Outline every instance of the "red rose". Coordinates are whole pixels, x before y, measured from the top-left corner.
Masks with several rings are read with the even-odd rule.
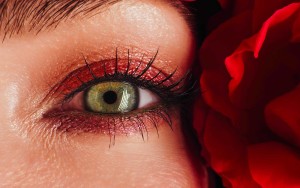
[[[203,70],[201,78],[201,85],[205,102],[211,107],[207,115],[204,126],[196,117],[194,125],[198,132],[199,138],[204,148],[203,154],[216,172],[221,176],[226,187],[243,188],[293,188],[300,187],[300,42],[300,3],[289,0],[279,0],[265,1],[259,0],[247,1],[248,7],[243,6],[242,0],[237,0],[230,4],[231,1],[222,1],[226,11],[235,10],[231,18],[222,24],[208,36],[200,51],[200,60]],[[195,112],[195,118],[200,112],[200,108],[196,105]]]

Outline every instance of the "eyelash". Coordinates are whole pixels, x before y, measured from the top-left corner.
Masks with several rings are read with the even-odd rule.
[[[107,73],[105,61],[97,63],[102,63],[104,71],[104,77],[97,77],[95,73],[92,70],[91,65],[94,63],[88,63],[88,60],[83,56],[85,67],[84,65],[85,70],[88,70],[90,75],[93,79],[86,82],[79,78],[78,73],[74,76],[82,83],[79,87],[64,95],[65,96],[61,103],[67,102],[73,98],[76,94],[87,89],[92,86],[102,82],[109,81],[117,81],[128,82],[134,84],[139,87],[153,91],[167,103],[181,102],[184,98],[188,98],[196,92],[196,84],[193,80],[192,75],[189,71],[182,77],[177,81],[167,86],[162,84],[169,81],[170,81],[175,74],[177,69],[170,74],[166,75],[161,75],[164,73],[160,70],[156,75],[149,79],[142,78],[143,75],[145,75],[155,61],[158,53],[158,50],[156,53],[146,65],[144,69],[140,70],[140,74],[136,74],[138,70],[142,65],[143,57],[139,60],[138,66],[130,73],[129,67],[131,63],[129,50],[128,49],[127,65],[125,73],[118,71],[118,60],[119,62],[118,54],[116,48],[116,52],[114,73],[112,74]],[[183,88],[187,86],[183,83],[188,81],[192,81],[193,85],[189,85],[189,88]],[[160,76],[164,76],[166,78],[158,82],[154,80]],[[56,85],[56,91],[63,85]],[[72,77],[72,73],[67,76],[67,78]],[[177,88],[174,90],[172,89]]]
[[[143,61],[143,57],[139,60],[138,66],[132,70],[130,70],[130,65],[134,61],[130,59],[130,52],[128,49],[127,56],[128,54],[126,68],[122,71],[119,70],[119,62],[118,51],[116,48],[116,55],[114,59],[114,69],[112,74],[109,73],[106,61],[89,63],[87,59],[84,56],[84,66],[72,72],[60,83],[53,87],[47,96],[54,94],[58,96],[64,95],[58,103],[62,106],[73,98],[77,94],[101,82],[110,81],[117,81],[128,82],[142,88],[151,90],[161,98],[162,102],[163,103],[152,108],[137,110],[128,113],[120,114],[102,115],[89,112],[83,112],[65,111],[58,108],[52,110],[44,115],[44,119],[53,119],[58,126],[55,126],[55,131],[59,131],[67,133],[74,133],[77,135],[84,132],[97,133],[101,132],[110,136],[110,143],[114,145],[116,133],[128,135],[127,134],[136,131],[140,132],[144,141],[145,138],[145,132],[148,138],[148,130],[151,128],[155,128],[158,136],[158,124],[160,120],[165,121],[170,127],[172,130],[172,122],[171,115],[173,107],[178,106],[188,99],[197,94],[197,82],[194,82],[191,73],[189,72],[175,82],[172,80],[177,70],[177,69],[170,74],[164,74],[161,70],[157,70],[155,74],[147,77],[146,74],[153,68],[152,66],[155,61],[159,51],[157,50],[156,54],[142,67]],[[104,71],[104,75],[102,77],[98,77],[96,72],[93,69],[97,63],[101,65]],[[84,80],[79,77],[83,72],[88,70],[90,80]],[[80,85],[71,87],[73,88],[68,88],[68,82],[72,83],[72,79],[77,81]],[[150,126],[147,125],[146,121],[149,121]],[[78,125],[86,124],[83,126],[78,126]],[[112,126],[109,122],[113,122]],[[124,126],[125,122],[128,125]],[[66,94],[64,90],[67,90]]]

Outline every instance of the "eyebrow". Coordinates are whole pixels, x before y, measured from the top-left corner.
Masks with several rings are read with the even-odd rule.
[[[10,37],[21,34],[25,31],[32,32],[36,34],[46,29],[55,28],[61,23],[78,17],[89,17],[101,12],[102,8],[107,8],[123,0],[0,0],[0,34],[4,33],[3,40]],[[190,17],[189,11],[182,5],[178,1],[170,0],[164,0],[177,9],[186,18]]]

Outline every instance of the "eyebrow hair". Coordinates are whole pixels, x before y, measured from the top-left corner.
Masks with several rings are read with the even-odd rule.
[[[97,0],[99,1],[91,0],[4,0],[0,1],[0,31],[4,32],[4,38],[13,36],[14,35],[22,33],[25,29],[32,33],[34,29],[37,34],[44,29],[52,27],[57,27],[62,21],[66,21],[68,19],[76,17],[80,15],[85,16],[101,8],[110,6],[122,0]]]
[[[79,16],[85,17],[92,16],[100,12],[103,8],[108,7],[123,0],[0,0],[0,35],[3,31],[4,34],[3,41],[7,38],[20,34],[25,31],[32,32],[36,34],[46,29],[52,28],[56,28],[60,23]],[[167,2],[179,10],[179,11],[185,18],[189,17],[188,10],[183,7],[178,1],[170,0],[164,0]]]

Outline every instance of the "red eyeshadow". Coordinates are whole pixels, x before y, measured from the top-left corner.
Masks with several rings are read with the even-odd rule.
[[[109,77],[114,75],[115,73],[120,74],[124,74],[126,73],[130,75],[137,76],[141,74],[146,67],[149,62],[142,62],[139,60],[131,60],[129,64],[127,59],[118,59],[117,69],[116,66],[116,60],[115,59],[111,60],[106,60],[97,62],[89,63],[82,67],[72,72],[68,75],[66,77],[63,81],[54,87],[54,91],[55,93],[67,95],[68,94],[80,87],[85,83],[87,83],[97,78]],[[152,79],[153,82],[159,82],[167,78],[168,74],[161,72],[157,69],[151,66],[140,78],[141,79],[148,80]],[[163,83],[165,87],[172,84],[171,80],[167,80]]]

